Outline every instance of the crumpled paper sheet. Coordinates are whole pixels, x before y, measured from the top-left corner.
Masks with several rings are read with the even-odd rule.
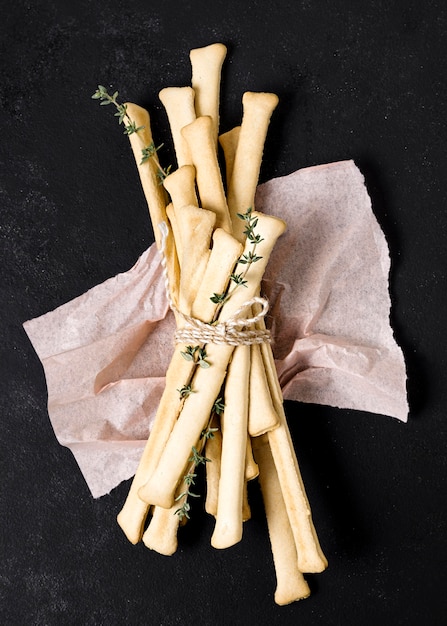
[[[264,291],[270,302],[269,322],[273,335],[273,346],[279,378],[285,399],[356,409],[391,416],[406,422],[408,413],[405,366],[402,352],[395,342],[389,320],[390,306],[388,279],[390,264],[386,240],[373,214],[362,175],[351,160],[303,169],[260,185],[256,197],[256,209],[284,219],[289,227],[277,244],[269,263],[264,282]],[[71,449],[94,497],[99,497],[135,473],[164,385],[164,376],[173,348],[174,319],[168,307],[158,254],[153,244],[140,258],[133,268],[108,280],[55,310],[23,324],[43,365],[47,382],[49,416],[59,442]]]

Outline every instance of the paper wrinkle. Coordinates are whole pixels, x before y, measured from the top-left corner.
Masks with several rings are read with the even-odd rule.
[[[279,378],[285,399],[354,409],[387,415],[406,421],[408,413],[405,366],[402,352],[395,342],[389,320],[391,303],[388,291],[389,255],[385,238],[372,212],[363,177],[352,160],[303,169],[258,186],[255,209],[286,220],[287,229],[273,251],[263,282],[264,295],[269,299],[270,307],[267,323],[272,332],[273,346]],[[58,441],[72,450],[94,497],[99,497],[134,474],[164,387],[164,376],[173,351],[174,317],[169,310],[158,252],[153,244],[130,270],[108,280],[55,310],[23,324],[43,365],[47,382],[49,415]]]

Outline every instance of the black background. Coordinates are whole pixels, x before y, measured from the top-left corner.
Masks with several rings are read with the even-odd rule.
[[[338,625],[365,624],[446,625],[446,359],[445,304],[447,212],[446,191],[447,11],[443,2],[413,0],[363,2],[311,1],[94,1],[58,2],[2,2],[0,56],[1,142],[0,232],[1,248],[1,379],[0,611],[2,624],[81,625],[267,624]],[[162,87],[189,84],[189,50],[217,41],[229,46],[223,76],[222,131],[240,122],[240,100],[244,90],[275,91],[281,99],[270,128],[261,177],[263,181],[310,165],[353,158],[365,176],[377,218],[386,235],[391,251],[392,323],[408,364],[410,415],[407,425],[389,417],[288,402],[287,412],[319,536],[330,565],[325,573],[309,577],[312,598],[283,608],[274,605],[275,578],[262,506],[256,484],[250,490],[254,518],[246,524],[243,542],[226,551],[215,551],[208,545],[214,524],[197,503],[190,523],[182,530],[177,555],[167,558],[128,543],[114,521],[130,485],[122,484],[104,498],[93,500],[70,452],[57,444],[46,412],[46,387],[41,365],[21,326],[24,321],[53,309],[116,273],[128,270],[153,238],[129,145],[110,111],[89,98],[99,82],[151,110],[155,139],[166,143],[163,156],[168,164],[172,154],[165,115],[156,95]]]

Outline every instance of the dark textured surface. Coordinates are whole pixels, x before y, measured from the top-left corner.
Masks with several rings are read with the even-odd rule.
[[[445,306],[447,213],[445,176],[447,11],[439,1],[358,2],[300,1],[206,2],[34,1],[19,0],[2,13],[0,47],[1,142],[0,147],[1,363],[0,622],[15,625],[271,624],[336,625],[367,624],[440,626],[446,623],[446,414],[447,404]],[[186,84],[190,77],[188,50],[220,40],[230,48],[224,72],[223,130],[239,122],[241,94],[245,90],[275,90],[282,99],[271,126],[261,180],[315,164],[353,157],[365,175],[376,215],[389,241],[392,261],[392,322],[408,363],[411,414],[407,425],[387,417],[288,403],[287,410],[318,532],[331,566],[324,574],[309,577],[313,595],[307,601],[280,608],[273,604],[274,574],[262,508],[256,486],[251,487],[253,518],[246,526],[243,542],[228,551],[217,551],[208,546],[213,524],[197,504],[191,523],[182,531],[179,552],[169,559],[128,544],[114,522],[129,487],[124,483],[103,499],[92,500],[70,452],[56,443],[47,415],[45,383],[41,366],[22,329],[22,322],[56,307],[116,273],[128,269],[153,238],[129,147],[109,109],[102,110],[89,98],[98,82],[118,88],[124,97],[150,108],[158,140],[167,141],[167,124],[156,94],[164,86]]]

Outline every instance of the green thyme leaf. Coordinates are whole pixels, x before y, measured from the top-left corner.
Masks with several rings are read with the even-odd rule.
[[[217,294],[219,293],[214,293],[212,297],[210,297],[210,299],[213,303],[218,304],[224,303],[227,297],[225,293]]]
[[[214,403],[212,411],[218,415],[221,415],[224,411],[225,405],[222,398],[218,397]]]

